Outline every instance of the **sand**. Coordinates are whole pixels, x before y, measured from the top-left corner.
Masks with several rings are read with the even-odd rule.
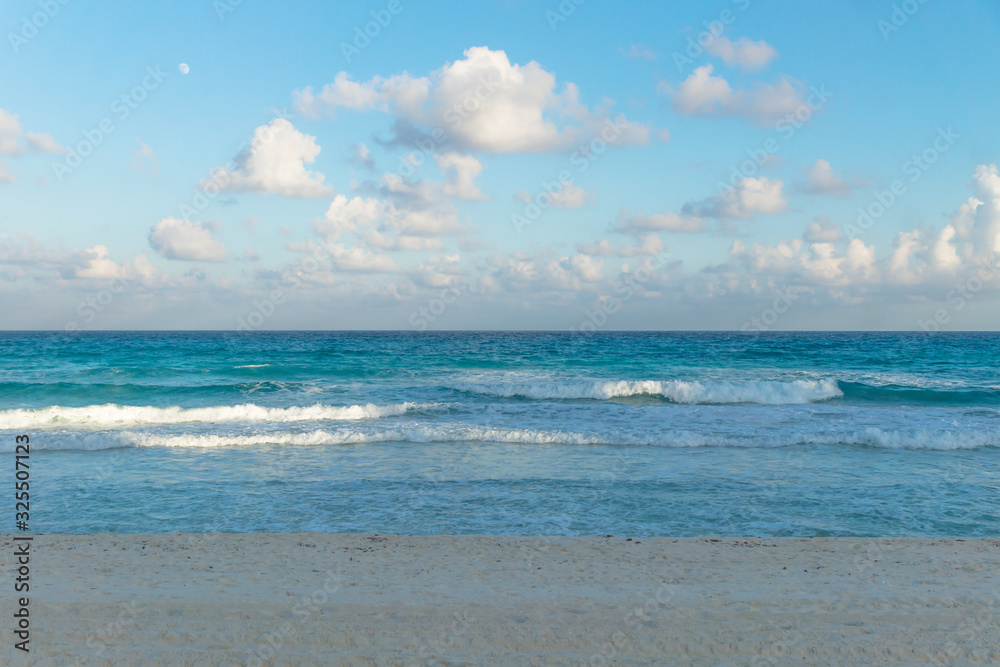
[[[536,665],[933,665],[1000,664],[1000,540],[912,539],[693,539],[598,537],[568,538],[426,537],[313,534],[38,536],[33,543],[31,565],[31,653],[13,650],[13,542],[3,537],[4,616],[0,662],[14,664],[212,665],[216,664],[461,665],[517,664]]]

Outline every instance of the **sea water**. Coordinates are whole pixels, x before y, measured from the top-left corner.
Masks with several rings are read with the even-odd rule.
[[[273,532],[314,531],[416,534],[876,536],[1000,537],[1000,335],[899,333],[402,333],[398,332],[192,333],[0,333],[0,451],[12,453],[19,433],[31,436],[31,529],[37,533]]]

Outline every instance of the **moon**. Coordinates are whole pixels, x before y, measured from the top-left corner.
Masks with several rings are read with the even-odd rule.
[[[185,63],[181,63],[178,68],[181,73],[185,75],[189,73],[190,69],[190,67]]]

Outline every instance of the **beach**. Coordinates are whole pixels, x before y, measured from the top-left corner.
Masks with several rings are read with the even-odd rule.
[[[410,536],[308,533],[258,534],[40,535],[32,542],[30,607],[32,629],[29,655],[14,650],[10,622],[4,624],[1,654],[4,664],[334,664],[357,665],[466,664],[891,665],[998,664],[1000,654],[1000,539],[725,538]],[[3,537],[2,571],[12,572],[13,538]]]

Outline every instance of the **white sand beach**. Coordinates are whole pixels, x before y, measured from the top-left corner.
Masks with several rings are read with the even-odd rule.
[[[212,665],[216,664],[459,665],[523,664],[532,665],[1000,665],[1000,540],[898,539],[637,538],[614,537],[544,538],[306,534],[47,535],[34,538],[31,565],[31,653],[15,652],[12,631],[13,541],[4,536],[3,569],[10,581],[0,655],[4,664]]]

